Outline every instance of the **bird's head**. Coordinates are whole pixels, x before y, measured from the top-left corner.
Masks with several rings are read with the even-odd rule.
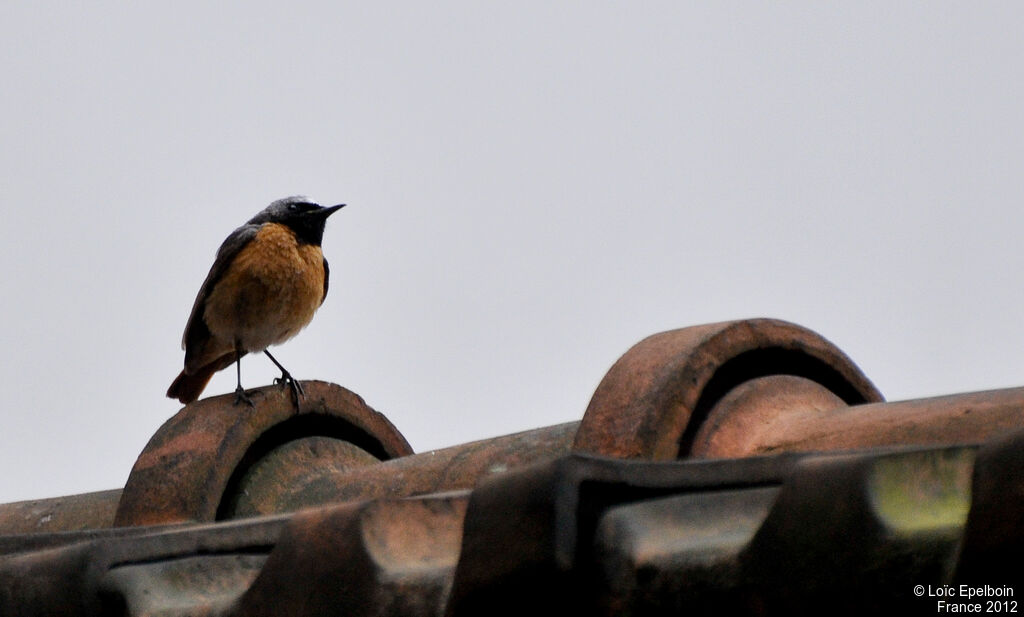
[[[275,201],[247,222],[250,224],[278,223],[286,226],[293,230],[301,242],[318,246],[321,244],[327,218],[346,204],[341,204],[328,207],[324,207],[303,196],[292,196]]]

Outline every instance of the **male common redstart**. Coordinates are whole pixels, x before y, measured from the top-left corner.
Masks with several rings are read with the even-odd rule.
[[[321,244],[327,218],[345,204],[323,207],[304,197],[288,197],[274,202],[228,236],[219,249],[213,265],[198,293],[184,332],[182,346],[185,351],[184,368],[168,389],[167,396],[186,404],[197,399],[214,373],[235,363],[237,368],[236,402],[252,403],[241,384],[239,359],[247,353],[263,351],[283,374],[279,381],[290,385],[297,405],[302,388],[266,348],[290,339],[309,323],[328,293],[329,266],[321,251]]]

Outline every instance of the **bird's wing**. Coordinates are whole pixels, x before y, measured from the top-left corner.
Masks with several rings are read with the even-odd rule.
[[[203,312],[206,300],[213,287],[221,278],[234,258],[256,235],[261,226],[257,224],[247,224],[238,228],[227,237],[219,248],[214,262],[197,295],[182,338],[182,348],[186,350],[187,357],[189,349],[198,349],[209,335],[209,331],[203,318]]]
[[[329,276],[330,272],[327,260],[324,257],[323,262],[324,277],[323,282],[323,292],[321,300],[321,305],[326,298],[328,292],[329,284]]]

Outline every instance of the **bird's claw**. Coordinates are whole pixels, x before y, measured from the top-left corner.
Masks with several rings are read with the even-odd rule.
[[[274,379],[274,385],[288,385],[292,392],[294,402],[297,408],[298,407],[300,397],[304,397],[304,391],[300,382],[296,380],[285,370],[280,377]]]
[[[243,388],[239,385],[235,391],[235,399],[234,404],[237,405],[243,402],[250,407],[255,407],[255,404]]]

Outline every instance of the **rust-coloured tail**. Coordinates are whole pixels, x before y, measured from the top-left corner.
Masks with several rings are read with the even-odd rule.
[[[190,373],[183,370],[172,383],[166,393],[167,397],[177,399],[185,405],[196,400],[205,388],[214,373],[232,364],[236,359],[236,353],[226,354]]]

